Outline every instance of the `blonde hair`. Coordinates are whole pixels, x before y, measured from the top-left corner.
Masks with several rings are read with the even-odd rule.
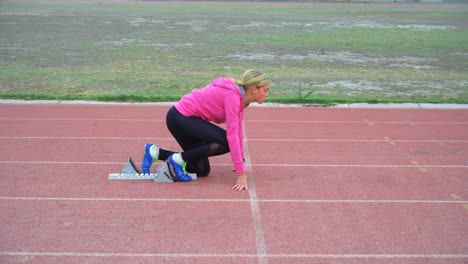
[[[248,90],[255,86],[260,87],[270,83],[270,81],[268,77],[262,72],[258,70],[247,70],[242,76],[241,80],[239,80],[233,79],[236,84],[243,86],[245,90]]]

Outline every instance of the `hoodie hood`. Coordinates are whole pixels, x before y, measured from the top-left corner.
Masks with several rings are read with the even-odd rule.
[[[225,77],[218,77],[211,83],[217,87],[225,89],[232,91],[237,91],[241,96],[242,94],[243,101],[245,104],[245,90],[242,86],[235,84],[235,83],[231,78]]]

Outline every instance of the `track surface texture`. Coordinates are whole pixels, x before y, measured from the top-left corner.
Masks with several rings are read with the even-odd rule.
[[[180,150],[165,126],[165,114],[170,106],[142,105],[30,104],[0,104],[0,263],[302,263],[468,263],[468,110],[420,109],[369,109],[274,107],[252,107],[245,110],[245,154],[250,191],[237,192],[230,189],[235,181],[229,154],[213,158],[211,175],[188,183],[155,183],[146,180],[110,181],[107,174],[120,172],[129,156],[140,164],[145,143],[154,143],[163,148]]]

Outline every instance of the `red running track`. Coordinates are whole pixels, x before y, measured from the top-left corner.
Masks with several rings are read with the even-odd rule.
[[[211,176],[188,183],[158,184],[149,181],[108,181],[107,174],[120,171],[130,155],[139,164],[144,143],[153,142],[163,147],[179,149],[166,128],[164,120],[168,106],[134,105],[70,105],[0,104],[0,211],[0,263],[313,263],[468,263],[468,110],[296,108],[253,107],[246,110],[245,123],[247,168],[250,179],[249,192],[235,192],[230,189],[235,180],[229,155],[214,158]]]

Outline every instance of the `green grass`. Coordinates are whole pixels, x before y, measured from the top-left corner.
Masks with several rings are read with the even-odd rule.
[[[393,6],[350,6],[322,5],[304,6],[188,4],[74,4],[73,3],[0,3],[0,98],[121,101],[175,101],[192,89],[202,87],[216,77],[222,75],[238,77],[247,69],[257,68],[266,72],[273,79],[269,101],[316,103],[393,102],[468,103],[468,7],[431,7],[407,5]]]

